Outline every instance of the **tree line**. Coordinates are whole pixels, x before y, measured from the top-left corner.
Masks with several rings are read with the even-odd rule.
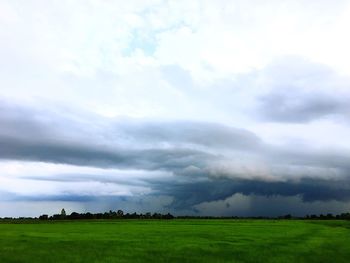
[[[165,214],[157,213],[132,213],[125,213],[121,210],[114,211],[110,210],[109,212],[99,213],[89,213],[91,212],[81,213],[73,212],[67,215],[65,209],[61,209],[61,213],[52,215],[50,216],[46,214],[34,218],[30,217],[26,217],[12,218],[9,217],[0,219],[5,220],[11,219],[28,220],[32,219],[33,220],[82,220],[87,219],[91,220],[96,219],[167,219],[165,220],[174,219],[239,219],[281,219],[285,220],[292,219],[317,220],[350,220],[350,213],[343,213],[335,215],[330,213],[326,214],[321,214],[317,215],[315,214],[307,215],[303,217],[298,217],[288,214],[276,217],[266,217],[262,216],[250,217],[228,216],[215,217],[213,216],[174,216],[169,213]]]
[[[320,214],[318,215],[314,214],[310,215],[306,215],[303,217],[298,216],[294,216],[290,214],[275,217],[261,216],[247,216],[243,217],[237,216],[229,216],[225,217],[225,216],[220,217],[206,216],[178,216],[175,218],[182,219],[274,219],[272,220],[280,219],[287,220],[285,219],[290,219],[311,220],[350,220],[350,213],[343,213],[335,215],[334,215],[330,213],[326,214]]]
[[[110,210],[109,212],[99,213],[91,213],[89,212],[85,213],[81,213],[73,212],[69,215],[67,215],[64,209],[62,209],[60,214],[55,214],[51,216],[49,216],[45,214],[40,216],[39,219],[42,220],[69,220],[92,219],[173,219],[174,217],[173,215],[169,213],[165,214],[155,213],[152,214],[148,212],[148,213],[143,214],[141,213],[139,214],[135,212],[130,214],[131,213],[126,213],[126,214],[121,210],[114,211]]]

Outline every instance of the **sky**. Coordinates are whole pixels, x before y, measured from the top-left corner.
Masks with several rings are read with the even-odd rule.
[[[339,213],[350,211],[350,33],[350,1],[304,0],[211,0],[171,1],[149,0],[113,1],[109,0],[39,1],[0,0],[0,216],[35,216],[58,213],[64,208],[68,212],[101,212],[121,209],[127,212],[169,212],[176,215],[245,216],[267,216]]]

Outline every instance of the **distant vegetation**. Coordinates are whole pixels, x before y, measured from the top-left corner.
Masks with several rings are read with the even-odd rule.
[[[46,214],[34,218],[30,217],[26,217],[12,218],[13,217],[0,218],[0,220],[14,220],[18,219],[23,220],[23,219],[42,220],[68,220],[101,219],[167,219],[167,220],[176,218],[181,219],[296,219],[319,220],[350,220],[350,213],[343,213],[336,215],[330,213],[323,215],[324,214],[315,215],[317,214],[307,215],[304,217],[294,217],[290,214],[285,215],[276,217],[240,217],[236,216],[226,217],[196,216],[174,216],[169,213],[165,214],[155,213],[150,213],[150,212],[142,214],[142,213],[139,214],[135,212],[130,214],[129,212],[125,214],[122,210],[112,211],[101,213],[81,213],[73,212],[67,216],[65,209],[62,209],[60,214],[55,214],[50,216]]]
[[[149,213],[141,214],[134,213],[130,214],[129,213],[123,214],[125,213],[121,210],[115,211],[110,210],[109,212],[101,213],[89,213],[91,212],[84,213],[80,213],[74,212],[67,216],[64,209],[62,209],[61,214],[55,214],[51,216],[46,215],[42,215],[38,218],[41,220],[59,220],[66,219],[70,220],[83,219],[172,219],[175,217],[169,213],[168,214],[152,213],[154,214]]]

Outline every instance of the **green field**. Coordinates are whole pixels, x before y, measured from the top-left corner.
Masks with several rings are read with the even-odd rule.
[[[120,221],[66,221],[27,223],[0,223],[0,262],[147,262],[294,262],[350,262],[350,221],[319,221],[285,220],[167,220],[122,220]]]

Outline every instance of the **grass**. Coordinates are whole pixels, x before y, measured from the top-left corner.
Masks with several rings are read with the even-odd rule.
[[[268,262],[349,262],[350,256],[350,221],[321,221],[287,220],[171,220],[167,221],[145,220],[122,220],[120,221],[65,221],[26,223],[0,223],[0,262],[121,262]]]

